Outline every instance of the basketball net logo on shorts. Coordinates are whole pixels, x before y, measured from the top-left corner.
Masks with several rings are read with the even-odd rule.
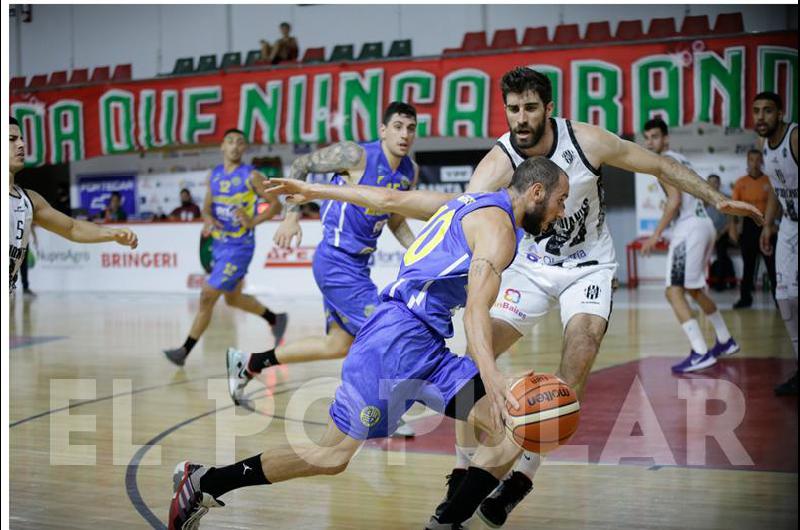
[[[361,410],[360,415],[360,421],[364,426],[369,428],[375,425],[380,421],[381,415],[380,409],[374,406],[366,406]]]

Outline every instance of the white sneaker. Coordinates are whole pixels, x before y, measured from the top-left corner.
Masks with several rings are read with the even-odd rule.
[[[247,370],[249,355],[232,347],[227,350],[226,357],[229,393],[234,403],[238,406],[244,399],[244,389],[252,377]]]

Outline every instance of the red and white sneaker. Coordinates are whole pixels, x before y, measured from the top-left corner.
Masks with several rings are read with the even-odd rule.
[[[199,528],[199,521],[211,508],[225,506],[211,495],[200,490],[200,479],[209,469],[205,467],[185,460],[176,466],[173,476],[173,484],[174,494],[170,507],[168,523],[168,530],[193,530]]]

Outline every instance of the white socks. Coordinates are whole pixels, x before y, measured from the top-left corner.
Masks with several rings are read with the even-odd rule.
[[[691,319],[681,324],[681,325],[689,341],[692,348],[697,354],[705,355],[708,350],[700,327],[696,319]]]
[[[462,469],[466,469],[472,465],[472,461],[474,457],[477,447],[461,447],[455,444],[456,458],[456,463],[455,468]]]
[[[719,311],[718,310],[711,314],[707,314],[706,316],[714,328],[717,339],[720,343],[726,343],[731,337],[731,335],[726,324]]]
[[[514,471],[518,471],[524,473],[532,482],[534,477],[534,476],[541,464],[543,459],[541,454],[525,451],[521,456],[514,468]]]

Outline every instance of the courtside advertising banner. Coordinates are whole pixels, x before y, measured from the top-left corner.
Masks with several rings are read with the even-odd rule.
[[[202,287],[205,275],[200,259],[201,222],[174,223],[130,223],[110,226],[131,228],[139,237],[139,247],[134,250],[112,243],[85,245],[73,243],[47,231],[37,230],[38,244],[31,247],[35,257],[29,273],[31,283],[39,291],[105,292],[110,291],[179,293],[196,292]],[[264,222],[256,228],[256,250],[245,280],[245,293],[297,296],[320,296],[310,268],[314,252],[322,237],[320,221],[302,221],[303,239],[300,247],[287,250],[276,247],[272,241],[279,222]],[[378,250],[372,256],[372,278],[380,288],[395,279],[405,250],[389,230],[384,230],[378,244]],[[413,232],[418,233],[424,223],[412,219],[409,223]]]

